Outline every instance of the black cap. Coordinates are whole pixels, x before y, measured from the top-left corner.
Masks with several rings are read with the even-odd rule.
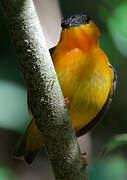
[[[89,16],[86,14],[80,13],[82,14],[78,14],[72,15],[63,19],[61,25],[62,29],[68,28],[70,27],[81,26],[79,25],[89,24],[90,19],[91,20]]]

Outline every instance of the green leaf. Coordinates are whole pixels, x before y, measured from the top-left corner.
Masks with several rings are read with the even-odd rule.
[[[126,159],[118,156],[114,156],[112,157],[111,155],[110,159],[106,159],[104,162],[104,160],[98,161],[91,166],[93,167],[89,167],[89,176],[90,180],[114,180],[112,179],[117,180],[126,180],[127,178],[127,163]]]
[[[29,116],[27,108],[27,93],[24,87],[15,82],[11,81],[4,80],[0,80],[0,128],[8,129],[13,130],[19,132],[23,132],[26,128],[27,124],[28,125],[30,117]]]
[[[122,55],[126,57],[127,55],[127,25],[126,21],[127,17],[127,3],[126,1],[114,0],[105,0],[104,4],[99,7],[99,15],[101,20],[106,26],[111,37],[117,49]]]
[[[16,180],[16,178],[14,174],[11,169],[10,169],[6,167],[0,166],[0,180]]]
[[[127,143],[127,134],[119,134],[121,135],[117,135],[110,140],[105,146],[102,152],[102,155],[107,155],[105,154],[109,153],[119,147],[123,145],[126,145]]]
[[[111,35],[114,42],[118,50],[125,56],[127,56],[127,30],[126,32],[127,26],[126,20],[127,18],[127,2],[123,3],[121,3],[121,5],[116,8],[113,12],[111,17],[108,20],[107,25],[110,35]]]

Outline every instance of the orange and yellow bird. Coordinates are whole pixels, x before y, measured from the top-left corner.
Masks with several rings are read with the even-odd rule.
[[[111,101],[116,88],[117,80],[117,76],[115,70],[109,62],[108,58],[104,52],[99,46],[99,31],[97,27],[91,19],[85,14],[77,14],[66,18],[62,20],[61,24],[62,28],[60,39],[57,46],[51,50],[51,54],[60,85],[61,85],[62,90],[72,123],[72,125],[75,131],[77,136],[81,136],[91,129],[101,118],[107,109]],[[32,163],[38,151],[42,148],[43,144],[42,139],[40,132],[37,128],[35,122],[33,117],[29,126],[26,131],[25,135],[15,149],[14,154],[17,157],[23,157],[27,163]]]

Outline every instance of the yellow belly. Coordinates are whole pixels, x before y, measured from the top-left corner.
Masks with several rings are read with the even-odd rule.
[[[105,103],[109,94],[109,92],[111,89],[112,84],[113,80],[113,74],[111,68],[109,67],[108,60],[103,51],[99,49],[89,56],[85,56],[85,55],[81,50],[77,49],[73,49],[72,52],[70,52],[66,54],[54,62],[55,66],[55,67],[58,77],[63,93],[64,97],[68,98],[70,106],[68,110],[71,118],[73,127],[77,131],[87,125],[99,112]]]

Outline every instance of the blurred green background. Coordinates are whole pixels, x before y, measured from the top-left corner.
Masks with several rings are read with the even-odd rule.
[[[126,82],[127,72],[127,0],[78,0],[59,0],[60,7],[62,16],[70,15],[75,13],[84,12],[88,14],[92,18],[99,28],[101,33],[100,38],[100,45],[107,54],[112,65],[116,68],[118,75],[118,86],[117,91],[110,108],[103,120],[90,134],[90,140],[91,144],[90,151],[92,152],[88,160],[89,166],[88,165],[90,180],[127,180],[127,146],[125,142],[110,152],[103,159],[100,154],[103,148],[111,138],[119,134],[126,133],[127,127],[127,86]],[[39,179],[50,180],[54,180],[53,175],[44,150],[35,161],[32,166],[26,166],[22,161],[14,160],[11,154],[14,147],[19,138],[21,133],[23,133],[29,122],[30,118],[27,109],[27,92],[18,66],[16,62],[16,57],[10,39],[1,8],[0,9],[0,80],[0,150],[0,180],[22,179],[27,180],[32,179],[41,180]],[[48,0],[51,14],[55,13],[52,9],[54,3],[56,3],[56,0]],[[45,8],[46,2],[45,0],[43,5]],[[50,17],[47,21],[50,22]],[[47,17],[49,12],[45,16]]]

